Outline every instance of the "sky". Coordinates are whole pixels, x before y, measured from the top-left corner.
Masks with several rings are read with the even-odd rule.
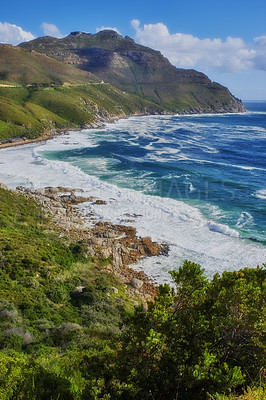
[[[211,80],[218,82],[228,87],[235,96],[244,100],[266,100],[266,0],[225,0],[221,1],[207,0],[163,0],[138,0],[128,2],[124,0],[112,1],[103,0],[99,1],[83,0],[49,0],[39,3],[31,0],[17,1],[10,0],[2,2],[0,12],[0,43],[8,43],[16,45],[22,42],[46,35],[58,37],[63,37],[74,31],[81,31],[94,33],[107,28],[116,30],[123,36],[127,35],[134,38],[136,42],[158,50],[174,65],[181,68],[192,68],[207,74]]]

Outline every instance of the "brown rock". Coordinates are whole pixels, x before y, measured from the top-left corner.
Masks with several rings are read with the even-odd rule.
[[[142,288],[143,284],[143,281],[140,280],[136,278],[132,278],[131,281],[132,286],[136,289],[138,289],[138,290]]]
[[[108,203],[106,201],[98,199],[99,200],[97,200],[92,204],[99,205],[105,205]]]

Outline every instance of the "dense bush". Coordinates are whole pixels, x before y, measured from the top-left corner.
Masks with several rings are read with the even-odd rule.
[[[108,388],[112,399],[174,399],[187,400],[206,399],[209,394],[222,393],[238,390],[245,384],[251,384],[259,378],[259,371],[263,368],[265,344],[263,338],[265,303],[265,268],[245,269],[235,272],[224,272],[221,276],[216,274],[211,282],[205,278],[199,265],[186,261],[178,270],[171,273],[176,285],[176,291],[165,285],[160,288],[160,294],[154,303],[150,303],[147,313],[141,306],[129,320],[127,329],[121,338],[114,373],[116,380],[110,380]]]

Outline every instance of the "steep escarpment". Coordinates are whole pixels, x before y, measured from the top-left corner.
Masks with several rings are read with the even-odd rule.
[[[71,64],[80,69],[90,72],[99,78],[114,85],[121,90],[130,92],[150,100],[165,107],[170,111],[183,113],[208,112],[240,112],[245,110],[243,104],[231,94],[227,88],[213,82],[204,74],[194,70],[179,69],[173,66],[160,52],[138,44],[132,38],[124,37],[113,31],[106,30],[95,34],[79,32],[73,32],[68,36],[62,39],[47,37],[39,38],[20,45],[21,47],[34,50],[50,56],[66,64]]]

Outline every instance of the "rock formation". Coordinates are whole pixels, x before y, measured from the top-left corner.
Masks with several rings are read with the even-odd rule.
[[[167,254],[168,250],[167,245],[154,242],[148,237],[142,238],[137,236],[135,228],[131,226],[115,225],[108,222],[100,222],[94,223],[93,215],[89,215],[94,226],[90,227],[81,216],[76,205],[82,202],[88,202],[100,205],[105,205],[104,201],[97,200],[93,197],[87,198],[74,193],[81,190],[61,187],[29,188],[18,186],[16,191],[38,202],[52,219],[52,226],[59,230],[59,235],[64,235],[77,241],[81,241],[86,244],[88,255],[101,257],[110,261],[106,268],[120,277],[124,283],[131,284],[134,289],[146,296],[144,299],[150,299],[157,291],[142,271],[139,272],[127,267],[132,264],[137,263],[139,259],[149,256],[157,256],[161,254]]]

